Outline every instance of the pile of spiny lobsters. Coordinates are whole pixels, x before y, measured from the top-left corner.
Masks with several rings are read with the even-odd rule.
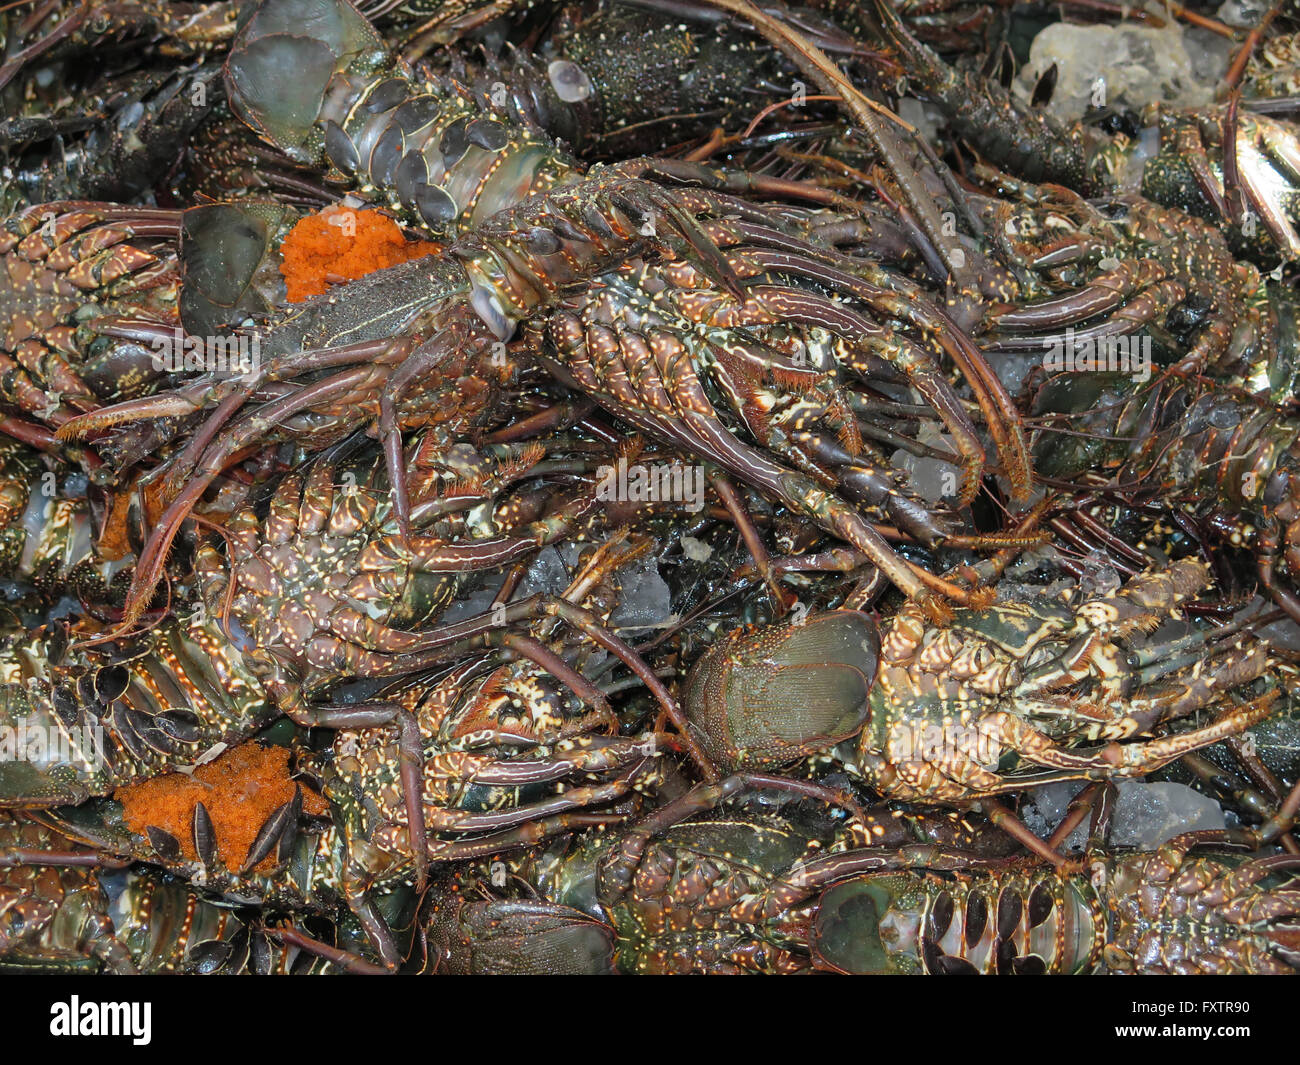
[[[679,0],[127,0],[112,5],[26,0],[0,10],[0,972],[235,973],[1288,973],[1300,968],[1300,232],[1300,7],[1293,1],[1165,4]]]

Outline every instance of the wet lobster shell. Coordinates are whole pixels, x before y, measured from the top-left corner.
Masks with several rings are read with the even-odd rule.
[[[108,793],[116,787],[193,764],[213,748],[240,742],[279,715],[237,649],[219,627],[197,615],[164,623],[142,637],[81,647],[74,641],[93,634],[75,630],[70,634],[57,626],[10,639],[0,656],[4,663],[0,720],[10,756],[0,762],[0,806],[58,805]]]
[[[94,855],[46,825],[19,813],[0,813],[0,972],[14,974],[79,973],[99,972],[202,975],[331,973],[343,968],[290,945],[282,945],[268,932],[266,916],[206,894],[180,879],[141,865],[123,871],[107,867],[43,864],[43,857],[58,863],[69,853],[82,858]],[[345,949],[365,952],[364,938],[340,925],[319,921],[310,930]],[[20,850],[21,860],[10,862]]]

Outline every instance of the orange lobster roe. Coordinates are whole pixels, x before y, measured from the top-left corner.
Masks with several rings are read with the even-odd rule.
[[[326,291],[328,280],[350,280],[411,259],[425,256],[441,250],[441,245],[425,241],[407,241],[394,220],[375,210],[356,210],[340,206],[332,206],[315,215],[306,216],[296,224],[282,243],[280,270],[286,281],[288,301],[299,302]]]
[[[124,819],[133,832],[144,835],[149,825],[165,830],[179,842],[182,853],[193,861],[198,857],[193,844],[192,820],[196,802],[203,801],[213,823],[218,852],[230,868],[241,866],[256,835],[272,812],[293,798],[295,782],[289,778],[289,749],[248,743],[225,752],[215,760],[197,768],[193,774],[173,773],[115,790],[115,798],[124,805]],[[324,817],[328,808],[320,795],[303,786],[303,809],[307,813]],[[256,867],[258,871],[269,871],[276,864],[274,851]]]

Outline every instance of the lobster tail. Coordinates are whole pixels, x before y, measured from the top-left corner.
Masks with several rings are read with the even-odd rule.
[[[318,163],[324,144],[315,124],[329,80],[355,62],[378,63],[388,56],[385,45],[368,21],[346,0],[267,0],[257,8],[237,37],[226,65],[230,104],[245,121],[298,162]]]

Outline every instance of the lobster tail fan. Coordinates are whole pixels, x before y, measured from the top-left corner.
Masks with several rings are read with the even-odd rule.
[[[343,0],[267,0],[254,13],[236,39],[227,64],[230,105],[242,119],[299,163],[317,163],[323,144],[315,124],[329,81],[356,61],[381,62],[388,56],[383,40],[356,8]]]

